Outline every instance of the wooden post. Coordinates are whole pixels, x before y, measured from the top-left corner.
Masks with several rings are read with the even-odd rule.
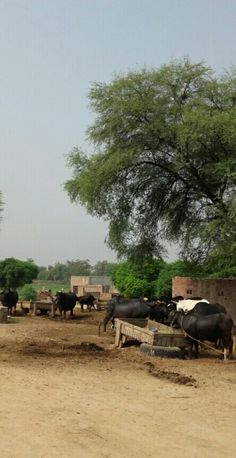
[[[120,348],[124,345],[122,344],[125,344],[127,338],[126,335],[122,334],[124,335],[121,335],[121,339]]]
[[[224,361],[228,360],[227,359],[227,348],[224,348]]]
[[[33,302],[33,311],[32,315],[35,316],[36,316],[37,312],[37,303],[35,302]]]
[[[54,317],[55,317],[55,305],[52,301],[51,310],[51,316]]]
[[[120,347],[121,330],[121,322],[118,320],[116,320],[116,330],[115,345],[116,347]]]

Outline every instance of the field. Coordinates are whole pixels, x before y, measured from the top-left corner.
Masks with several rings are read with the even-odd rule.
[[[62,321],[48,317],[26,317],[16,316],[9,324],[0,324],[0,371],[2,395],[1,404],[1,429],[0,458],[53,458],[96,457],[101,458],[118,457],[199,458],[225,458],[234,456],[236,447],[235,422],[236,406],[236,362],[221,362],[212,354],[202,353],[199,360],[186,360],[151,358],[141,353],[138,347],[133,345],[119,350],[113,350],[114,332],[110,330],[99,338],[97,334],[97,326],[104,312],[82,313],[78,310],[75,318]]]
[[[61,290],[68,291],[70,290],[70,286],[69,282],[67,283],[59,281],[54,281],[38,280],[34,280],[31,285],[37,292],[44,290],[51,290],[52,294],[54,294],[58,291]],[[19,296],[20,300],[22,300],[22,287],[20,287],[17,289]]]

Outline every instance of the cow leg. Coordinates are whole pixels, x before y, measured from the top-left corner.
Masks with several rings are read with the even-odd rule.
[[[99,336],[100,334],[100,329],[103,324],[103,332],[106,332],[106,328],[107,324],[110,320],[111,318],[110,316],[106,316],[103,321],[102,320],[99,324],[98,333]]]
[[[81,302],[81,312],[83,312],[83,304]]]
[[[70,314],[73,318],[73,309],[71,309]]]
[[[197,341],[193,341],[192,349],[194,345],[195,351],[195,357],[198,358],[199,356],[199,343]]]
[[[187,357],[188,359],[192,359],[193,351],[193,344],[194,344],[192,339],[189,339],[189,346],[186,348],[187,352]]]

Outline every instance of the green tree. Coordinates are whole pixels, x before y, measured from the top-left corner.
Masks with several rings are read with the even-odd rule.
[[[29,300],[35,301],[37,298],[37,292],[35,288],[30,284],[25,284],[21,290],[20,294],[21,300],[26,301],[31,301]]]
[[[117,264],[115,263],[111,263],[105,260],[106,261],[99,261],[93,266],[92,271],[92,275],[97,276],[111,276],[113,270]]]
[[[172,278],[176,276],[190,276],[197,277],[205,275],[205,270],[200,266],[199,266],[194,263],[187,261],[183,261],[179,260],[171,263],[165,263],[160,271],[155,287],[155,292],[158,297],[164,297],[168,300],[170,300],[172,296]]]
[[[151,296],[155,293],[156,283],[158,277],[161,270],[165,264],[161,259],[147,259],[145,258],[142,263],[135,263],[131,261],[124,262],[117,265],[114,269],[112,273],[112,279],[115,285],[122,295],[131,297],[144,296]]]
[[[217,251],[222,244],[231,254],[231,247],[236,245],[236,213],[235,209],[236,181],[236,73],[233,68],[218,78],[206,65],[199,63],[195,64],[186,59],[179,62],[175,61],[156,70],[131,72],[124,76],[117,76],[109,83],[94,83],[89,94],[90,104],[96,115],[94,123],[88,130],[88,137],[95,147],[95,154],[88,156],[75,147],[67,158],[72,171],[72,178],[66,182],[65,188],[71,199],[84,205],[89,213],[110,222],[107,243],[120,255],[130,256],[140,252],[144,256],[159,256],[163,254],[163,241],[177,242],[181,248],[182,257],[202,261]],[[236,258],[232,256],[234,264]]]
[[[38,267],[32,262],[23,261],[16,259],[12,258],[8,258],[0,262],[0,283],[1,287],[11,287],[15,288],[23,285],[27,283],[31,283],[33,279],[37,278],[38,271]]]
[[[80,260],[78,259],[74,261],[67,261],[67,265],[68,271],[69,276],[74,276],[72,275],[79,276],[87,276],[91,275],[91,271],[92,269],[90,263],[90,262],[88,259],[84,260]]]

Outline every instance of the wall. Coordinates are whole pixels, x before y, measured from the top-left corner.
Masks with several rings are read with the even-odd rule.
[[[184,277],[174,277],[172,280],[172,297],[180,295],[185,298],[189,298],[198,296],[207,300],[212,303],[216,303],[217,302],[225,306],[227,310],[232,317],[236,321],[236,278],[229,279],[225,279],[219,278],[215,279]]]
[[[118,291],[112,284],[110,277],[104,276],[105,277],[91,276],[71,276],[71,290],[75,292],[79,296],[89,293],[93,294],[95,298],[106,301],[110,299],[114,293],[118,293]],[[101,283],[95,284],[96,281]]]

